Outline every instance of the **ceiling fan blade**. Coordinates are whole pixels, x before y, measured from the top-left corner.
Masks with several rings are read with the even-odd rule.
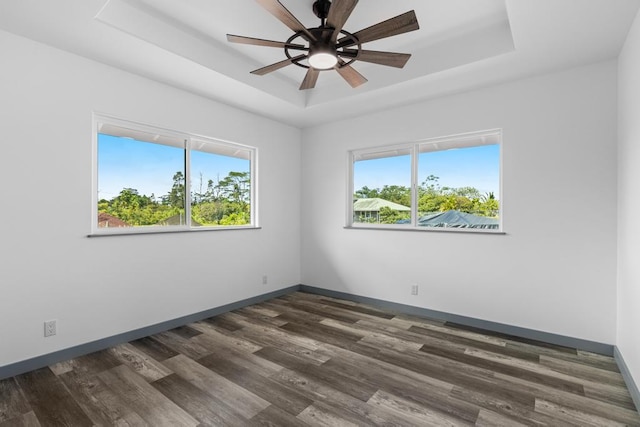
[[[392,36],[401,34],[419,29],[419,26],[415,12],[413,10],[374,25],[354,33],[354,36],[362,43],[364,43]],[[355,44],[350,38],[345,37],[339,41],[337,48],[346,47]]]
[[[335,68],[340,75],[354,88],[355,88],[369,81],[357,71],[343,61],[339,61],[340,65]]]
[[[296,32],[301,31],[306,39],[309,41],[317,41],[316,37],[308,31],[304,25],[284,6],[277,0],[256,0],[259,4],[292,30]]]
[[[326,21],[326,25],[335,29],[331,37],[331,41],[335,43],[344,25],[353,11],[359,0],[333,0]]]
[[[255,70],[250,72],[251,74],[264,75],[272,72],[284,67],[292,64],[295,62],[305,58],[307,55],[300,55],[295,57],[278,62]]]
[[[318,77],[320,73],[319,71],[313,68],[309,68],[301,85],[299,89],[301,90],[305,90],[314,88],[316,84]]]
[[[411,56],[411,54],[391,52],[387,52],[368,50],[360,50],[360,53],[358,57],[358,51],[354,49],[346,49],[338,54],[351,58],[355,58],[357,55],[357,60],[382,65],[399,68],[403,68]]]
[[[263,39],[242,36],[227,34],[227,41],[234,43],[252,45],[283,48],[286,47],[294,49],[306,49],[305,45],[293,44],[287,44],[286,42],[282,42]]]

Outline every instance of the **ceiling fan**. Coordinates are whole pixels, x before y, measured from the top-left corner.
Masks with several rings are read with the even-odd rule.
[[[284,42],[227,34],[228,42],[252,45],[283,48],[287,59],[252,71],[251,74],[264,75],[292,64],[308,69],[299,90],[311,89],[315,87],[320,71],[335,70],[354,88],[366,83],[367,79],[351,66],[356,60],[399,68],[403,68],[411,56],[411,54],[368,50],[362,49],[362,44],[368,42],[405,33],[419,29],[416,14],[413,10],[353,33],[346,31],[343,27],[359,0],[316,0],[313,4],[313,12],[321,21],[320,27],[306,28],[279,0],[256,0],[260,5],[295,32],[289,39]]]

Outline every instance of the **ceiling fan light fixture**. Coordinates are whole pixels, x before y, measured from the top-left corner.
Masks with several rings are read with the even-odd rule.
[[[324,70],[333,68],[337,63],[337,57],[329,53],[318,53],[311,55],[308,59],[309,64],[314,68],[320,70]]]
[[[309,65],[315,69],[320,70],[325,70],[330,69],[335,67],[338,61],[336,50],[327,45],[319,44],[320,45],[314,46],[310,49],[310,53],[308,59]]]
[[[299,90],[313,89],[321,71],[334,70],[350,85],[355,88],[367,82],[367,79],[351,66],[354,61],[362,61],[402,69],[411,56],[410,54],[384,51],[363,50],[361,44],[418,30],[419,26],[415,11],[410,11],[370,26],[354,33],[342,29],[359,0],[315,0],[312,7],[314,13],[320,20],[320,26],[307,28],[282,4],[281,0],[256,0],[260,5],[295,33],[284,42],[227,34],[228,42],[260,46],[283,48],[286,59],[252,71],[253,75],[264,75],[290,65],[308,69]]]

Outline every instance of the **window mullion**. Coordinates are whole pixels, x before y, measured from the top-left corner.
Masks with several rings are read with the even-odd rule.
[[[184,208],[185,216],[185,224],[186,228],[191,228],[192,224],[191,223],[191,173],[190,169],[191,159],[191,139],[184,139],[185,149],[185,163],[184,167],[185,171],[184,198],[185,204]]]
[[[411,186],[412,190],[411,197],[411,223],[412,227],[417,227],[418,217],[417,219],[418,211],[418,201],[419,197],[418,190],[418,161],[419,145],[417,144],[412,147],[411,157],[412,161]]]

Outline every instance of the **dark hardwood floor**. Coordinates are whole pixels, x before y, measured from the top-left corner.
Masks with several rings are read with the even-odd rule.
[[[477,330],[433,320],[392,313],[361,304],[299,292],[1,381],[0,382],[0,426],[104,426],[291,425],[356,426],[381,425],[451,426],[466,425],[503,426],[640,426],[640,419],[613,358],[600,355]]]

